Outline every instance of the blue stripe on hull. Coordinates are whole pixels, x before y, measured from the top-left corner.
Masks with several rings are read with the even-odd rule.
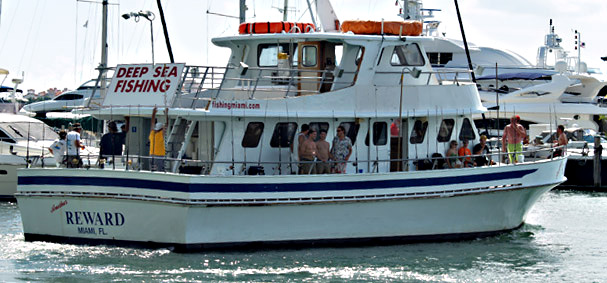
[[[293,192],[320,191],[336,191],[397,188],[452,185],[513,179],[521,178],[538,170],[536,169],[514,171],[451,177],[418,178],[414,179],[390,180],[364,181],[332,182],[289,183],[261,184],[257,183],[235,184],[199,184],[146,180],[125,178],[97,177],[86,177],[40,176],[18,177],[18,185],[48,185],[73,186],[111,186],[131,188],[159,190],[190,193],[218,193]]]

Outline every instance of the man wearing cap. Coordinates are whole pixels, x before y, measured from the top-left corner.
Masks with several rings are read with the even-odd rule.
[[[156,119],[157,107],[154,107],[152,114],[151,121],[151,131],[149,137],[150,149],[149,153],[151,158],[150,163],[151,171],[164,171],[164,164],[166,151],[165,150],[165,143],[164,138],[166,127],[168,123],[168,108],[165,108],[164,114],[166,119],[164,124],[160,122],[156,123]]]
[[[67,163],[67,168],[80,168],[82,165],[82,161],[79,155],[80,149],[84,149],[85,147],[81,142],[80,134],[82,129],[80,123],[75,123],[72,127],[71,131],[67,133],[67,156],[68,154]]]
[[[522,150],[522,142],[526,136],[526,131],[524,127],[520,124],[520,117],[517,115],[515,115],[510,118],[511,123],[504,128],[502,139],[502,146],[504,153],[507,149],[510,165],[519,161],[519,155]],[[518,152],[512,155],[511,152]]]

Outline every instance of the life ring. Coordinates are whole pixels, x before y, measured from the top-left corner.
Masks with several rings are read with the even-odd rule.
[[[341,32],[352,32],[356,34],[361,34],[378,35],[382,34],[382,23],[383,25],[383,34],[392,35],[415,36],[420,36],[423,30],[423,25],[421,21],[384,21],[383,23],[380,21],[344,21],[341,25]]]
[[[280,22],[256,22],[254,23],[241,23],[239,26],[239,34],[254,34],[277,33],[285,32],[288,33],[307,33],[315,31],[315,26],[311,23]]]

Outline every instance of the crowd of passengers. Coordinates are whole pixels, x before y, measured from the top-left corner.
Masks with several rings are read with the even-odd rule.
[[[290,147],[291,157],[297,164],[297,174],[345,174],[348,161],[353,151],[351,139],[346,136],[345,128],[340,125],[336,130],[336,134],[331,144],[326,141],[327,131],[323,129],[316,131],[307,124],[303,124],[300,131],[296,136]],[[478,143],[470,151],[469,140],[462,140],[460,148],[456,140],[452,140],[444,158],[444,164],[437,167],[442,168],[464,168],[468,167],[492,165],[497,163],[492,160],[485,135],[481,135]],[[85,148],[80,139],[81,126],[77,122],[69,132],[61,131],[57,140],[50,146],[49,151],[53,154],[58,167],[63,163],[68,167],[82,167],[82,162],[78,151]],[[508,162],[512,164],[522,161],[522,145],[528,140],[525,129],[520,123],[520,117],[516,115],[511,117],[510,122],[504,129],[502,139],[503,152],[507,152]],[[149,136],[150,148],[150,170],[155,171],[164,171],[164,157],[166,153],[164,138],[168,121],[167,109],[165,109],[165,122],[156,122],[157,108],[154,107],[150,126],[152,129]],[[108,131],[101,139],[100,144],[100,160],[116,155],[121,156],[129,126],[129,117],[126,117],[120,133],[115,122],[109,122]],[[554,142],[556,146],[567,146],[567,140],[563,125],[559,125],[557,129],[557,138]],[[398,125],[394,122],[391,126],[391,136],[398,136]],[[419,160],[416,165],[418,170],[426,169],[423,162],[427,160]],[[551,157],[563,155],[563,148],[558,148]],[[437,160],[433,160],[431,168],[436,168]]]
[[[331,145],[326,141],[327,131],[323,129],[317,131],[310,128],[308,124],[303,124],[301,128],[301,132],[297,134],[291,146],[292,159],[298,161],[298,174],[318,174],[345,173],[348,161],[352,153],[352,141],[347,137],[343,126],[338,126],[335,137]]]
[[[444,168],[461,168],[479,166],[493,165],[497,163],[492,160],[489,149],[486,143],[487,139],[486,135],[481,135],[478,144],[474,146],[471,153],[468,140],[463,140],[459,149],[457,141],[453,140],[450,142],[450,146],[446,153],[445,163]],[[523,150],[523,144],[528,144],[529,140],[525,129],[520,123],[521,119],[519,115],[515,115],[510,118],[510,123],[504,128],[502,138],[502,151],[507,153],[507,161],[511,164],[522,162],[523,155],[521,153]],[[554,146],[559,147],[548,158],[564,155],[565,146],[569,143],[568,142],[563,125],[558,125],[557,130],[557,137],[554,142]],[[534,144],[541,142],[536,138]]]

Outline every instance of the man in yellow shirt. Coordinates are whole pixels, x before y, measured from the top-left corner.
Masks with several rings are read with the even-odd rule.
[[[165,140],[164,142],[165,131],[168,124],[168,108],[165,108],[164,115],[165,113],[165,123],[160,122],[156,123],[157,107],[154,107],[151,119],[151,131],[149,137],[150,149],[149,153],[151,158],[150,161],[150,171],[164,171],[165,169],[164,163],[166,151],[165,150]]]

